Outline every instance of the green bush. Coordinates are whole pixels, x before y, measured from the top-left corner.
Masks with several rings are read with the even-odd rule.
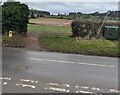
[[[91,37],[89,38],[93,37],[97,37],[98,35],[99,30],[102,23],[103,22],[96,21],[98,22],[93,21],[89,21],[83,20],[85,21],[76,20],[71,23],[72,33],[73,35],[71,36],[76,37]],[[106,22],[103,27],[106,26],[120,26],[120,22],[116,23],[110,22]],[[103,28],[100,32],[100,33],[99,37],[103,36]]]
[[[88,28],[89,30],[90,26],[91,25],[87,24],[88,25],[82,24],[82,22],[78,20],[76,20],[72,22],[71,26],[72,28],[72,32],[74,37],[84,37],[89,34]]]
[[[19,2],[5,2],[2,6],[2,33],[5,33],[11,31],[15,31],[15,33],[25,33],[26,35],[27,30],[27,26],[29,19],[28,20],[29,13],[29,9],[27,5],[23,4],[22,4]]]

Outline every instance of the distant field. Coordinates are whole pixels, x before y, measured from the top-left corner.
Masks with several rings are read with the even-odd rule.
[[[30,19],[29,22],[31,24],[43,25],[54,26],[71,26],[71,22],[74,20],[63,19],[51,18],[38,18],[36,19]],[[103,21],[95,18],[92,18],[88,20],[91,21],[98,21],[100,22]],[[117,20],[110,20],[106,19],[106,22],[111,22],[116,23],[119,21]],[[84,21],[82,18],[81,21]]]
[[[30,18],[29,23],[31,23],[35,24],[33,23],[43,25],[58,26],[70,26],[70,25],[72,21],[72,20],[63,19],[59,19],[49,18],[38,18],[36,19],[31,19]]]

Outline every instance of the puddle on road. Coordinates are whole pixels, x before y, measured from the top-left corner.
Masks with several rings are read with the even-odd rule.
[[[27,70],[29,68],[25,66],[17,66],[16,69],[21,70]]]

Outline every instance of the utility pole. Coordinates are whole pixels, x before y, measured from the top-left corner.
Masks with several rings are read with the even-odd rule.
[[[101,26],[100,27],[98,34],[98,36],[99,36],[102,29],[108,16],[110,13],[110,12],[109,10],[105,17],[103,21]]]

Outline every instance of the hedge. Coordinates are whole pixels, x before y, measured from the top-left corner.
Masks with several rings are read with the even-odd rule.
[[[99,30],[102,23],[103,22],[100,22],[96,21],[98,22],[94,21],[85,21],[75,20],[71,23],[72,33],[73,35],[71,36],[76,37],[97,37],[98,35]],[[106,22],[103,27],[106,26],[116,26],[120,27],[120,22],[114,22],[116,23],[112,22]],[[103,28],[100,33],[99,37],[102,37],[103,35]]]

